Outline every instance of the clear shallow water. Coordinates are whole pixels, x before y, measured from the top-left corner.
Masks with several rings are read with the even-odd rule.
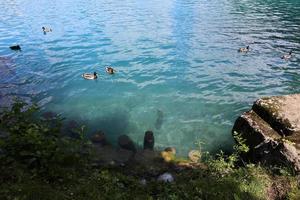
[[[104,130],[111,140],[115,140],[119,134],[128,134],[137,144],[142,144],[144,132],[149,129],[154,130],[157,147],[175,146],[181,154],[194,147],[195,141],[199,139],[204,142],[206,150],[228,149],[233,144],[230,132],[234,121],[243,111],[248,109],[256,98],[268,95],[276,95],[300,92],[300,0],[210,0],[183,0],[143,1],[126,0],[122,1],[102,0],[68,0],[60,1],[38,0],[28,1],[22,0],[10,1],[0,0],[0,63],[0,103],[5,104],[7,99],[15,95],[35,99],[43,109],[57,112],[68,118],[76,120],[87,125],[89,134],[98,129]],[[95,82],[81,79],[81,73],[97,71],[101,76]],[[280,59],[281,54],[293,49],[295,54],[292,60],[287,62]],[[104,66],[113,65],[119,71],[113,76],[105,74]],[[237,54],[237,49],[250,44],[252,51],[247,54]],[[11,52],[8,46],[19,43],[22,47],[23,52]],[[41,26],[50,26],[54,31],[44,36],[41,30]]]

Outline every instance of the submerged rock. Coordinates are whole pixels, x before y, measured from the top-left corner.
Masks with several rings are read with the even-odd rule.
[[[284,165],[293,168],[296,172],[300,172],[300,161],[299,157],[300,151],[300,94],[295,94],[293,95],[279,96],[263,98],[256,101],[251,110],[244,113],[236,120],[232,131],[233,133],[238,132],[246,141],[246,145],[248,145],[250,149],[248,153],[244,155],[245,158],[253,162],[259,162],[271,165]]]
[[[154,135],[152,131],[147,131],[145,132],[144,141],[144,149],[146,149],[153,150],[155,141],[154,139]]]
[[[121,148],[126,149],[131,151],[136,152],[136,148],[132,140],[126,135],[121,135],[118,139],[118,144]]]
[[[104,132],[100,131],[96,132],[91,138],[91,140],[94,144],[102,146],[107,145],[108,143],[105,135]]]

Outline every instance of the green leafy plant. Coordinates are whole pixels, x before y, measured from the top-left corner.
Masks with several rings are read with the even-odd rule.
[[[25,103],[16,100],[11,109],[3,112],[0,119],[0,131],[7,133],[6,137],[2,137],[0,140],[0,148],[3,153],[1,157],[1,162],[6,164],[13,162],[20,164],[36,173],[42,173],[55,177],[59,176],[70,170],[66,170],[69,166],[72,170],[75,162],[77,166],[86,164],[89,156],[81,156],[84,149],[88,146],[84,138],[84,132],[83,127],[78,133],[80,139],[73,138],[66,136],[61,132],[62,120],[60,117],[56,117],[50,120],[44,120],[37,116],[38,109],[35,105],[29,106]]]

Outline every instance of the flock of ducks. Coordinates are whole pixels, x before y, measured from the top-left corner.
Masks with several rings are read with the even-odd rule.
[[[86,73],[82,74],[82,77],[85,79],[89,80],[93,80],[98,78],[98,76],[97,72],[93,72],[95,73]],[[242,53],[246,53],[250,51],[250,47],[248,44],[248,46],[241,48],[238,49],[238,52]],[[116,71],[113,67],[109,66],[106,67],[106,72],[111,75],[115,73]],[[282,56],[281,59],[287,60],[291,59],[292,55],[292,51],[289,52],[289,53]],[[42,26],[42,30],[44,34],[46,34],[53,31],[51,30],[53,29]],[[21,49],[20,45],[14,45],[9,47],[11,48],[9,49],[17,51],[21,51]]]
[[[248,44],[248,46],[241,48],[238,49],[238,52],[242,53],[246,53],[250,51],[250,47]],[[288,54],[284,54],[281,58],[282,59],[287,60],[291,59],[293,51],[292,53],[292,49]]]
[[[86,73],[82,74],[82,77],[85,79],[90,80],[97,79],[98,77],[98,76],[97,72],[93,72],[95,73]],[[116,70],[109,66],[107,68],[106,66],[106,71],[107,73],[112,75],[113,74],[114,74]]]
[[[82,74],[82,77],[85,79],[89,80],[93,80],[98,78],[98,76],[97,72],[93,72],[95,73],[86,73]],[[115,73],[116,71],[113,67],[109,66],[106,67],[106,72],[111,75]],[[21,51],[21,49],[20,45],[14,45],[9,47],[11,48],[9,49],[16,51]],[[52,30],[51,28],[44,27],[43,25],[42,30],[44,34],[46,34],[53,31]]]

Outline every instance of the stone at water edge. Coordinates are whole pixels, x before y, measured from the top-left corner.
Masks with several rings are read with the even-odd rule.
[[[121,135],[118,139],[118,144],[121,148],[126,149],[131,151],[136,152],[136,148],[132,140],[126,135]]]
[[[252,110],[254,111],[265,121],[276,131],[281,135],[284,136],[300,134],[300,94],[295,94],[291,95],[267,97],[259,99],[253,104]]]
[[[196,163],[201,159],[201,152],[198,150],[191,150],[188,154],[189,159],[193,162]]]
[[[172,174],[168,173],[163,173],[165,174],[160,175],[157,180],[160,181],[167,183],[170,183],[174,181],[174,176],[173,178]]]
[[[145,132],[144,141],[144,149],[146,149],[153,150],[155,141],[154,139],[154,135],[152,131],[147,131]]]
[[[91,138],[91,140],[94,144],[102,146],[107,145],[108,143],[106,139],[106,137],[104,133],[105,132],[99,131],[95,133]]]
[[[252,162],[259,162],[268,165],[279,165],[287,167],[299,173],[300,171],[300,97],[300,93],[291,95],[268,97],[257,100],[250,111],[243,113],[236,121],[233,128],[232,133],[238,133],[245,140],[245,144],[249,147],[249,152],[242,154],[243,158]]]

